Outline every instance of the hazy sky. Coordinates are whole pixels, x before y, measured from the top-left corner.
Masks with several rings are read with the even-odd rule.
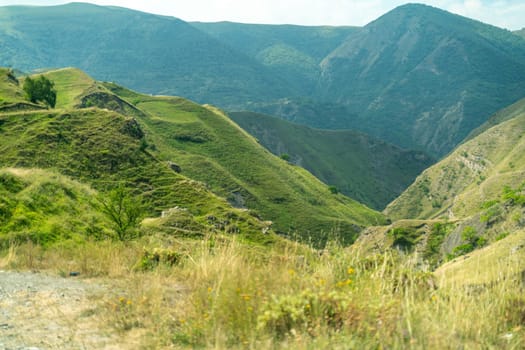
[[[396,7],[410,1],[395,0],[221,0],[98,0],[83,1],[104,5],[113,5],[137,9],[142,11],[165,15],[174,16],[187,21],[232,21],[250,23],[281,24],[285,23],[309,25],[364,25]],[[501,27],[513,30],[525,28],[525,0],[427,0],[415,1],[438,7],[462,15]],[[0,5],[19,5],[24,4],[41,5],[64,4],[72,1],[52,0],[0,0]]]

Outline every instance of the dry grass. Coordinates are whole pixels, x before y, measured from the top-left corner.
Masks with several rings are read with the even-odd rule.
[[[209,237],[201,241],[164,241],[165,249],[181,252],[180,259],[174,266],[162,261],[155,267],[145,270],[137,269],[144,250],[161,244],[161,240],[147,240],[126,244],[108,242],[89,243],[82,246],[58,247],[46,250],[33,246],[22,246],[12,249],[2,261],[16,268],[48,269],[60,273],[78,268],[85,277],[95,276],[112,286],[106,296],[95,303],[97,312],[108,328],[125,335],[137,337],[142,348],[280,349],[345,349],[352,348],[437,349],[522,348],[525,340],[525,302],[521,282],[512,277],[519,266],[510,266],[499,274],[498,283],[486,283],[468,287],[463,284],[447,283],[448,277],[439,270],[438,275],[416,270],[412,261],[395,253],[367,256],[353,248],[330,247],[321,253],[297,244],[285,245],[271,249],[247,246],[234,240]],[[508,259],[508,264],[519,263]]]

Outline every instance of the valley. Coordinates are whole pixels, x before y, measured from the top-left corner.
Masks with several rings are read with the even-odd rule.
[[[349,348],[434,349],[522,348],[525,343],[525,157],[525,40],[521,31],[509,31],[423,4],[404,4],[363,26],[316,26],[191,22],[114,6],[74,3],[55,6],[2,6],[0,15],[0,348],[170,349],[175,348],[252,349],[345,349]],[[22,313],[33,321],[24,325]]]

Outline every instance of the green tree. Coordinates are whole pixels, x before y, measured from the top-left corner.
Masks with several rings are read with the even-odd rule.
[[[121,185],[104,196],[100,196],[98,200],[101,212],[109,219],[115,232],[116,236],[120,241],[124,241],[132,239],[138,235],[138,226],[144,214],[144,210],[142,198],[139,196],[134,196],[123,186]]]
[[[52,108],[54,108],[56,104],[57,91],[54,87],[54,83],[42,75],[37,78],[33,79],[30,77],[26,77],[23,88],[26,93],[29,100],[34,103],[41,102],[45,103]]]

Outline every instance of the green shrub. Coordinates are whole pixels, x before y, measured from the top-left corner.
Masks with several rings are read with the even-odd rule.
[[[168,266],[172,266],[176,265],[181,261],[182,255],[178,252],[168,249],[156,248],[152,250],[145,249],[141,258],[135,267],[140,270],[151,270],[155,268],[161,264]]]
[[[298,294],[278,296],[280,297],[274,297],[263,306],[262,311],[258,317],[257,322],[258,329],[265,329],[279,338],[285,336],[294,331],[304,331],[310,333],[321,328],[326,328],[334,330],[339,330],[346,326],[349,326],[357,322],[360,317],[360,310],[353,305],[350,294],[337,290],[328,292],[324,291],[313,291],[308,289]]]
[[[44,102],[49,106],[53,108],[55,107],[57,95],[56,89],[54,87],[54,83],[48,79],[44,76],[40,76],[34,80],[30,77],[26,77],[24,84],[23,89],[26,93],[29,100],[34,103],[40,102]]]
[[[420,236],[420,232],[419,234],[416,229],[410,228],[394,228],[388,233],[393,239],[392,245],[403,250],[410,251],[414,248],[413,247],[417,242]]]

